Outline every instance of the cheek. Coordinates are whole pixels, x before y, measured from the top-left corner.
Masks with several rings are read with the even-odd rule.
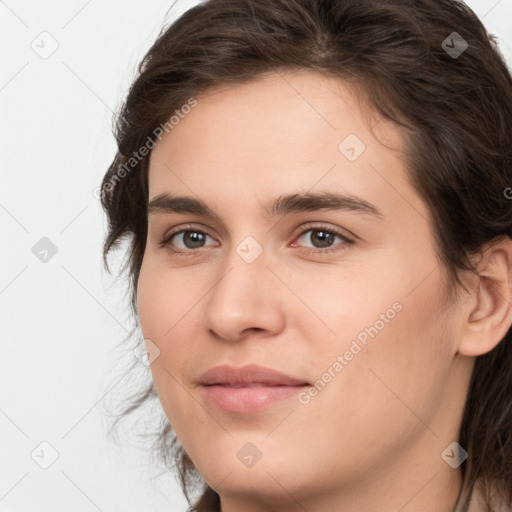
[[[196,283],[194,278],[186,277],[186,272],[178,272],[167,269],[157,259],[145,258],[141,268],[137,289],[137,300],[140,323],[144,339],[149,339],[159,349],[159,354],[150,367],[159,398],[170,422],[174,426],[177,420],[187,422],[190,408],[185,406],[191,397],[183,391],[184,374],[191,368],[195,368],[200,362],[197,356],[198,352],[194,355],[191,348],[199,337],[198,332],[201,318],[198,314],[201,300],[205,293],[199,279]],[[179,411],[179,418],[174,414]]]
[[[156,257],[150,255],[145,257],[140,272],[137,288],[137,297],[138,311],[142,330],[145,338],[149,338],[164,345],[158,348],[165,349],[165,340],[172,336],[174,330],[179,324],[187,322],[187,315],[198,301],[201,294],[201,288],[195,284],[193,280],[187,278],[185,273],[172,271]]]
[[[450,324],[444,321],[446,314],[442,283],[444,278],[439,268],[423,279],[433,265],[422,263],[418,269],[397,265],[386,273],[371,271],[360,273],[360,278],[333,278],[318,282],[323,292],[302,290],[312,310],[319,312],[322,320],[329,330],[315,320],[316,330],[310,330],[310,341],[316,343],[310,347],[315,369],[314,373],[319,382],[318,402],[320,408],[343,400],[340,421],[346,421],[346,413],[354,419],[354,425],[364,425],[370,416],[378,423],[386,416],[386,409],[396,411],[401,420],[407,421],[402,412],[408,413],[403,403],[415,404],[426,416],[433,414],[438,396],[442,394],[449,373],[451,360],[455,349]],[[300,333],[307,332],[308,319],[301,318]]]
[[[341,397],[346,397],[344,408],[339,417],[340,422],[351,416],[352,427],[368,425],[362,429],[370,439],[376,434],[375,425],[383,425],[379,436],[386,432],[398,432],[408,424],[417,433],[425,427],[415,416],[416,414],[428,424],[435,413],[449,375],[450,365],[454,347],[449,325],[443,322],[444,315],[440,290],[440,273],[436,271],[412,293],[409,285],[391,288],[391,293],[386,292],[384,287],[373,293],[374,298],[366,304],[358,303],[357,308],[364,314],[347,310],[344,317],[345,325],[338,324],[340,331],[346,327],[346,336],[341,336],[339,345],[332,348],[330,355],[331,365],[339,355],[343,356],[343,368],[335,379],[336,383],[325,395],[325,400],[335,402]]]
[[[372,301],[362,302],[354,300],[343,306],[339,303],[338,322],[335,327],[339,335],[335,341],[326,344],[326,339],[318,341],[319,350],[313,358],[316,376],[314,396],[308,395],[293,415],[297,422],[295,432],[292,423],[281,425],[284,440],[304,436],[310,445],[316,434],[322,431],[320,438],[329,442],[316,441],[312,453],[324,462],[332,459],[332,442],[340,443],[339,453],[351,471],[370,470],[381,462],[393,457],[420,436],[429,435],[425,425],[432,425],[439,408],[439,401],[444,392],[450,369],[449,333],[439,320],[442,313],[441,300],[435,300],[439,287],[432,275],[432,282],[422,284],[422,292],[407,294],[396,287],[388,294],[384,288],[374,289]],[[362,453],[360,446],[374,446],[375,450]],[[332,308],[330,320],[334,322],[336,310]]]

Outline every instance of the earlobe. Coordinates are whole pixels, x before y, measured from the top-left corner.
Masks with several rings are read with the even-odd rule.
[[[495,348],[504,337],[512,324],[512,240],[507,237],[489,244],[476,266],[479,276],[471,290],[472,298],[470,302],[471,308],[465,322],[463,335],[460,340],[458,351],[461,355],[472,356],[477,356],[485,354]]]

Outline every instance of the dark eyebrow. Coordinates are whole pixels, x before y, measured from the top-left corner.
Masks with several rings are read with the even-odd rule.
[[[355,196],[328,192],[321,193],[302,193],[280,196],[272,201],[265,207],[265,211],[271,216],[283,215],[291,213],[310,212],[324,209],[331,210],[341,210],[358,212],[372,215],[383,219],[382,213],[373,205],[362,199]],[[172,196],[168,194],[163,194],[153,198],[149,203],[147,211],[148,215],[159,213],[187,213],[208,216],[214,218],[219,218],[202,200],[185,196]]]
[[[290,213],[296,213],[321,210],[322,209],[351,211],[369,214],[382,218],[383,216],[379,210],[373,205],[362,199],[355,196],[328,192],[316,193],[293,194],[279,197],[272,201],[265,209],[270,215],[282,215]]]
[[[168,194],[162,194],[155,197],[149,202],[147,210],[148,215],[159,213],[186,213],[195,214],[213,217],[218,217],[203,201],[191,197],[181,196],[172,196]]]

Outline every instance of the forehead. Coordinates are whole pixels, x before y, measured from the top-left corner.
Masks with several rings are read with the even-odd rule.
[[[397,190],[414,195],[408,184],[403,161],[403,138],[397,125],[378,118],[362,105],[355,91],[340,79],[308,72],[271,73],[249,83],[234,85],[220,85],[196,96],[197,104],[158,142],[151,155],[149,177],[149,198],[171,192],[176,194],[198,196],[218,208],[229,202],[244,208],[254,203],[265,203],[267,197],[289,193],[293,190],[307,191],[316,189],[329,190],[366,197],[371,202],[385,204],[392,210],[396,206]]]

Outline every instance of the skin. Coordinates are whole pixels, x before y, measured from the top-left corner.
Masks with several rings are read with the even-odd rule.
[[[510,307],[511,248],[507,241],[492,247],[479,261],[482,277],[466,276],[468,292],[461,292],[457,300],[449,300],[446,275],[435,250],[431,219],[427,207],[408,181],[401,131],[393,124],[376,118],[360,104],[353,90],[341,80],[300,71],[270,74],[244,85],[217,87],[197,96],[198,105],[155,146],[150,159],[149,200],[166,193],[203,200],[217,217],[155,210],[148,217],[148,238],[138,284],[138,305],[143,335],[161,351],[150,366],[160,401],[180,442],[207,483],[220,494],[223,512],[291,511],[358,512],[362,510],[439,512],[453,510],[461,486],[461,468],[452,469],[440,455],[456,439],[475,356],[491,350],[501,339],[512,322]],[[352,341],[398,302],[402,309],[305,405],[295,397],[274,404],[261,412],[248,414],[226,413],[208,404],[197,381],[203,372],[222,363],[237,367],[253,362],[314,383],[351,347]],[[381,217],[358,211],[324,209],[272,216],[263,207],[279,195],[324,191],[357,196],[380,210]],[[337,148],[349,134],[355,134],[367,148],[352,162]],[[206,233],[203,246],[192,246],[179,234],[164,247],[158,244],[172,229]],[[250,235],[264,251],[249,264],[236,249]],[[348,244],[336,236],[328,249],[319,245],[316,229],[339,231],[354,241]],[[261,459],[249,468],[236,455],[249,442],[261,452]]]

